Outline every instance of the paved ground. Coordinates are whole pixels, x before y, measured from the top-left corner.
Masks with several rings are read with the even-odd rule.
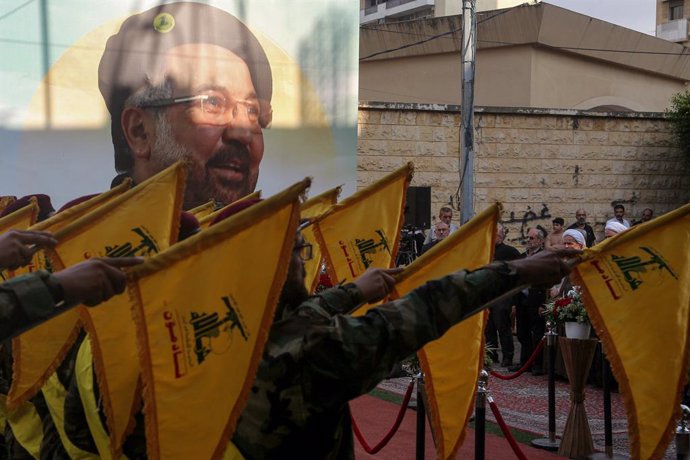
[[[526,373],[517,379],[506,381],[491,377],[489,383],[489,390],[506,422],[512,428],[546,437],[548,432],[547,387],[548,381],[546,376],[536,376]],[[353,403],[353,412],[360,428],[371,444],[378,442],[391,426],[397,413],[398,406],[390,403],[375,403],[371,397],[363,397]],[[603,395],[602,389],[587,384],[585,405],[595,447],[599,452],[604,450]],[[375,457],[367,455],[358,445],[358,458],[414,458],[414,447],[415,431],[414,412],[408,411],[404,423],[410,426],[394,437],[392,442],[400,443],[400,447],[387,447]],[[612,417],[614,448],[614,453],[622,457],[629,457],[626,414],[620,395],[614,392],[612,396]],[[569,386],[566,381],[556,380],[556,432],[558,437],[562,432],[569,409]],[[490,435],[487,439],[487,459],[516,458],[504,438]],[[379,385],[379,389],[401,395],[405,394],[410,378],[403,378],[386,380]],[[474,432],[469,432],[458,458],[474,458]],[[427,458],[434,458],[433,444],[427,431]],[[674,441],[663,459],[676,459]],[[544,451],[536,450],[527,455],[528,458],[559,458],[552,455],[544,457],[538,456]],[[505,374],[507,369],[496,366],[495,371]],[[491,412],[487,411],[487,419],[496,422]],[[397,452],[401,455],[389,455],[389,452]]]

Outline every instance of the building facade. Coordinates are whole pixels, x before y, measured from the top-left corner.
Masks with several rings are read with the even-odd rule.
[[[690,0],[657,0],[656,7],[656,37],[681,44],[685,46],[690,45],[690,35],[688,27],[688,18],[690,18]]]

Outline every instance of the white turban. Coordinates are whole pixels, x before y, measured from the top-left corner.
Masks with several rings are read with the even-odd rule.
[[[563,238],[567,236],[569,236],[573,238],[579,244],[583,247],[586,245],[585,237],[581,231],[574,229],[567,229],[563,234]]]
[[[629,228],[626,227],[622,224],[618,222],[614,221],[608,221],[605,227],[605,230],[611,231],[615,233],[620,233],[625,231]]]

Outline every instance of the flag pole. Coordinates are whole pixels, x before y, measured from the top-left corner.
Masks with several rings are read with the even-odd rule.
[[[466,223],[474,216],[474,185],[473,181],[474,159],[474,88],[476,45],[476,0],[463,0],[462,18],[463,22],[462,33],[462,70],[461,74],[462,96],[462,103],[461,114],[462,120],[460,132],[461,142],[460,180],[462,185],[461,224]]]

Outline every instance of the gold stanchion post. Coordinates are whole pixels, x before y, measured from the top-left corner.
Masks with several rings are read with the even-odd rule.
[[[588,339],[582,340],[559,337],[559,342],[570,384],[570,394],[571,406],[557,454],[571,458],[583,458],[594,452],[592,437],[585,410],[584,402],[585,398],[584,386],[592,363],[597,343],[596,339]]]

